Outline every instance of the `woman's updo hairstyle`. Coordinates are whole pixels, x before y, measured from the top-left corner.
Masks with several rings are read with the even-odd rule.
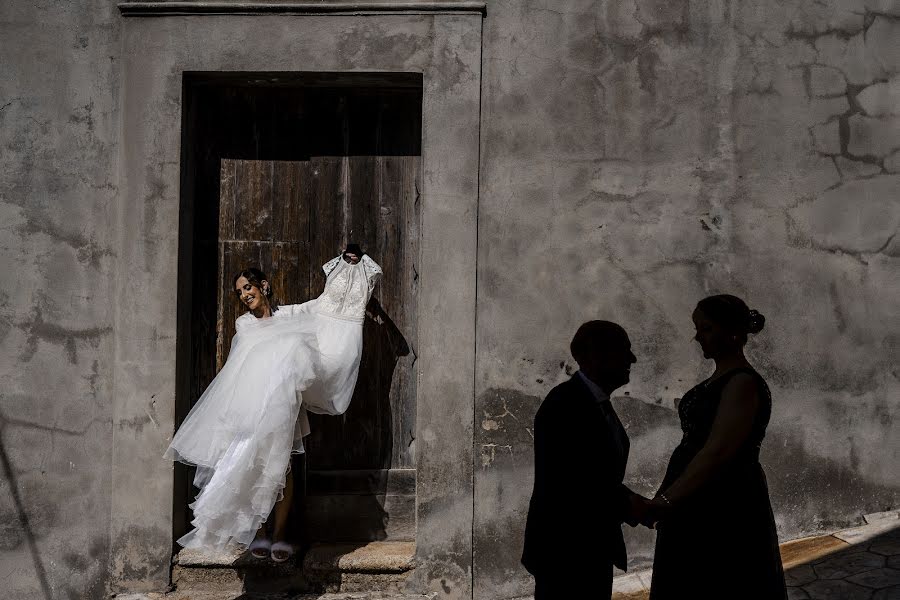
[[[267,275],[261,270],[254,267],[250,267],[238,272],[233,279],[232,290],[236,285],[238,280],[242,277],[246,278],[248,282],[263,291],[267,299],[271,312],[275,312],[278,307],[278,302],[274,295],[273,287]],[[268,287],[264,291],[262,283],[264,280],[268,282]],[[237,294],[238,301],[240,301],[240,294]]]
[[[749,309],[745,302],[736,296],[725,294],[720,294],[707,297],[698,302],[697,309],[712,321],[725,329],[742,335],[759,333],[764,327],[766,318],[758,311]]]

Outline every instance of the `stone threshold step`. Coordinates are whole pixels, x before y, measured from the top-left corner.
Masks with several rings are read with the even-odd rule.
[[[256,559],[247,552],[226,552],[214,553],[184,549],[173,560],[172,583],[181,591],[239,592],[244,591],[251,593],[300,592],[366,592],[379,589],[384,593],[399,593],[408,574],[414,566],[415,542],[384,541],[364,543],[319,544],[311,547],[302,558],[302,562],[291,560],[278,565],[267,559]]]

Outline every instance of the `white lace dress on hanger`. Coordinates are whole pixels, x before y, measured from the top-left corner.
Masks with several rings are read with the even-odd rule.
[[[383,270],[366,254],[354,266],[338,256],[322,266],[327,278],[324,293],[304,304],[280,306],[270,318],[258,319],[249,311],[236,320],[236,331],[226,363],[195,404],[173,438],[164,457],[197,466],[195,484],[200,490],[192,507],[194,529],[177,541],[181,546],[221,550],[247,546],[282,494],[291,453],[303,452],[303,437],[310,432],[306,412],[340,415],[348,408],[357,380],[362,347],[362,326],[368,301]]]

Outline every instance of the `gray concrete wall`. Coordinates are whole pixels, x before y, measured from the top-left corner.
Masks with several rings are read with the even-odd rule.
[[[118,36],[121,20],[113,2],[16,2],[0,2],[0,269],[5,283],[0,288],[0,414],[0,584],[3,598],[103,598],[109,562],[110,475],[112,420],[114,290],[113,281],[116,256],[115,219],[118,196],[117,172],[119,79]]]
[[[896,234],[900,218],[900,116],[900,9],[896,3],[856,0],[817,2],[652,0],[547,2],[492,1],[485,24],[476,399],[475,597],[506,598],[530,593],[531,581],[517,562],[532,479],[532,418],[543,396],[574,368],[567,345],[579,323],[592,318],[614,319],[628,329],[638,357],[630,384],[614,400],[633,441],[627,481],[639,492],[654,492],[680,432],[672,401],[712,371],[692,341],[691,311],[698,300],[709,293],[735,292],[768,317],[767,329],[750,341],[748,354],[773,387],[774,411],[763,455],[782,539],[857,521],[863,513],[897,506],[900,495],[900,386],[896,364],[900,328],[895,299],[900,295],[900,246]],[[628,534],[632,568],[649,564],[654,535],[645,530]]]
[[[481,45],[476,16],[433,30],[418,19],[303,37],[294,17],[185,17],[122,37],[123,20],[112,2],[19,2],[0,5],[0,261],[8,281],[0,290],[0,427],[0,575],[11,598],[101,598],[109,589],[165,587],[170,533],[171,472],[156,459],[171,432],[175,330],[170,291],[158,284],[175,273],[180,69],[353,69],[373,60],[390,69],[433,70],[430,126],[434,170],[424,185],[453,191],[434,196],[422,251],[452,256],[421,276],[449,283],[423,296],[423,317],[463,333],[444,363],[437,360],[442,330],[434,329],[420,362],[424,378],[417,454],[430,470],[420,494],[420,558],[431,564],[416,581],[452,597],[466,597],[472,577],[476,598],[507,598],[531,592],[531,582],[517,561],[531,481],[531,421],[543,395],[573,369],[567,343],[580,321],[597,317],[617,320],[630,331],[640,361],[615,402],[633,440],[629,481],[638,491],[652,492],[680,435],[671,401],[710,371],[693,345],[690,313],[698,298],[721,290],[740,294],[769,318],[767,328],[750,342],[749,353],[774,389],[775,411],[763,453],[781,534],[784,538],[853,522],[860,514],[900,504],[897,348],[900,344],[898,260],[900,9],[890,0],[787,1],[597,0],[490,1]],[[475,209],[473,127],[481,88],[480,191]],[[648,563],[652,533],[630,533],[633,567]],[[475,259],[472,227],[477,216],[477,356],[472,361]],[[150,50],[170,56],[163,64],[147,60]],[[448,140],[466,151],[444,152]]]

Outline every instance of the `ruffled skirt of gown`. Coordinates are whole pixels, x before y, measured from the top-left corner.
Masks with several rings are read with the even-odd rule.
[[[306,411],[328,414],[342,414],[348,407],[357,378],[362,345],[362,325],[358,322],[331,317],[315,312],[315,300],[305,304],[283,307],[272,318],[247,322],[235,335],[227,361],[189,413],[172,440],[165,457],[198,466],[194,484],[201,489],[192,505],[194,529],[177,541],[181,546],[222,550],[248,546],[274,505],[281,498],[292,452],[303,452],[302,437],[309,433]]]

